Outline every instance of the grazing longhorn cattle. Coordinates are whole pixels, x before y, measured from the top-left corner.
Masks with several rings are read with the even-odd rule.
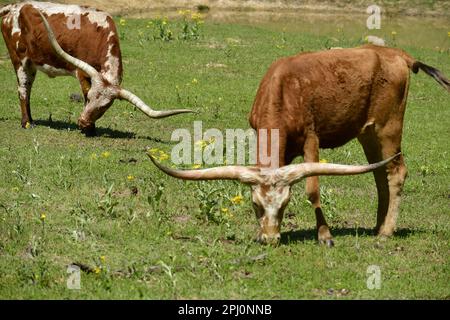
[[[279,141],[268,141],[260,147],[270,150],[270,143],[278,143],[280,169],[266,168],[258,158],[258,167],[222,167],[200,170],[174,170],[158,166],[169,175],[184,179],[235,179],[251,185],[253,205],[260,225],[259,240],[264,243],[280,239],[280,227],[284,210],[291,196],[291,185],[306,176],[306,192],[315,210],[319,242],[332,246],[332,237],[320,206],[318,175],[362,173],[373,169],[378,192],[377,230],[380,236],[391,236],[395,229],[400,200],[400,196],[407,173],[402,154],[394,159],[389,157],[400,152],[403,122],[408,91],[410,69],[415,73],[420,69],[435,79],[450,92],[450,83],[441,72],[416,60],[402,50],[369,45],[358,48],[331,50],[313,53],[304,53],[274,62],[260,84],[250,116],[250,125],[259,132],[277,129],[279,133]],[[362,145],[368,161],[377,164],[364,167],[344,167],[319,163],[319,148],[335,148],[343,145],[356,137]],[[305,164],[289,165],[299,155],[304,156]]]
[[[70,75],[75,77],[79,80],[85,100],[84,110],[78,120],[79,128],[88,135],[95,135],[95,121],[100,118],[111,105],[115,99],[125,99],[133,104],[148,116],[154,118],[159,118],[191,111],[187,110],[157,111],[153,110],[132,93],[120,87],[123,72],[120,45],[117,31],[113,19],[109,14],[92,8],[73,5],[67,5],[31,1],[8,5],[0,9],[0,17],[3,17],[1,29],[11,60],[16,72],[22,116],[22,127],[28,127],[33,124],[30,108],[30,93],[38,69],[51,77]],[[55,30],[54,35],[51,28]]]

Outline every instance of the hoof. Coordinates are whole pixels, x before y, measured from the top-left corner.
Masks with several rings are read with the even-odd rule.
[[[384,242],[388,240],[391,236],[383,234],[378,234],[377,238],[378,238],[379,241]]]
[[[23,123],[22,124],[22,128],[27,129],[31,129],[35,127],[36,126],[33,121],[29,122],[28,121]]]
[[[377,233],[378,233],[378,237],[385,240],[392,237],[394,233],[394,230],[386,228],[380,228]]]
[[[331,239],[321,239],[323,240],[319,240],[319,242],[321,245],[325,245],[329,248],[335,247],[334,246],[334,241]]]

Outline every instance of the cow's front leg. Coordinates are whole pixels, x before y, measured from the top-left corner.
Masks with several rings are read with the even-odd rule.
[[[76,76],[80,84],[80,85],[83,95],[85,102],[85,106],[87,105],[88,101],[88,94],[90,90],[92,85],[91,83],[91,79],[82,71],[78,69],[76,72]]]
[[[325,244],[329,247],[332,247],[334,244],[331,234],[320,205],[320,199],[319,178],[316,176],[312,177],[308,177],[306,180],[306,192],[307,196],[313,207],[315,212],[317,229],[318,235],[318,240],[320,244]],[[306,138],[304,148],[304,162],[319,162],[319,139],[315,133],[309,133]]]
[[[35,79],[36,73],[36,69],[32,64],[27,61],[23,63],[16,68],[16,72],[18,84],[18,92],[20,103],[22,119],[21,120],[21,124],[23,128],[29,128],[34,127],[34,125],[31,114],[30,105],[31,90]]]

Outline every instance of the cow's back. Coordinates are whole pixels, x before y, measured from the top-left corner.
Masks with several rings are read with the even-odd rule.
[[[250,118],[250,122],[253,128],[279,128],[286,131],[290,144],[297,145],[301,151],[304,135],[310,129],[318,135],[321,148],[332,148],[340,146],[357,136],[367,122],[370,115],[374,111],[370,109],[375,90],[380,95],[384,89],[390,87],[384,85],[395,80],[395,71],[390,70],[398,61],[394,58],[385,58],[383,52],[370,47],[349,49],[336,49],[312,53],[304,53],[296,56],[280,59],[273,64],[261,82],[253,107]],[[404,78],[403,73],[399,78]]]

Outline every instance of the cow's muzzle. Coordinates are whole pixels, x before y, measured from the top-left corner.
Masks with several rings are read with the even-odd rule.
[[[280,233],[279,232],[270,234],[260,232],[257,237],[256,239],[260,244],[269,245],[277,245],[280,243],[281,237]]]

